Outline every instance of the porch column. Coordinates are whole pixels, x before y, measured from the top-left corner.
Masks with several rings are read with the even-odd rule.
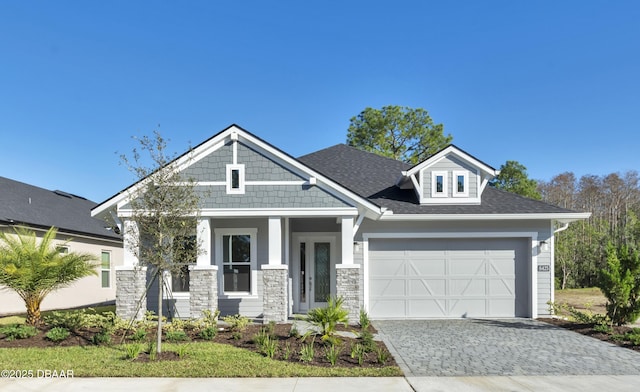
[[[282,262],[282,226],[280,217],[269,217],[268,222],[268,235],[269,239],[268,254],[268,264],[262,264],[263,292],[262,291],[263,304],[263,321],[266,323],[270,321],[283,322],[287,320],[289,307],[288,300],[288,266]]]
[[[361,305],[361,270],[359,264],[336,264],[336,296],[344,298],[343,307],[350,312],[348,316],[350,324],[355,324],[358,322]]]
[[[361,297],[361,270],[359,264],[354,264],[354,217],[342,217],[341,222],[341,264],[336,264],[336,296],[344,298],[343,307],[349,311],[349,323],[354,324],[359,320],[359,316]]]
[[[211,236],[211,227],[209,218],[200,218],[197,223],[197,242],[201,247],[200,251],[197,257],[196,265],[201,266],[208,266],[212,265],[211,260],[212,249]]]
[[[353,217],[342,217],[341,222],[341,233],[342,245],[341,264],[353,265],[353,258],[354,246],[353,248],[354,236],[353,231],[354,221]]]
[[[218,267],[211,263],[212,248],[210,219],[207,217],[198,220],[197,227],[197,242],[201,247],[200,251],[197,257],[196,266],[189,266],[189,293],[190,317],[197,319],[203,317],[203,311],[207,310],[213,313],[218,307]]]
[[[268,224],[268,235],[269,239],[268,254],[268,265],[282,265],[282,234],[281,217],[269,217]]]
[[[142,320],[146,311],[146,276],[147,268],[140,266],[138,257],[134,249],[139,243],[139,230],[136,222],[128,219],[123,223],[123,265],[115,267],[116,279],[116,315],[125,320]]]

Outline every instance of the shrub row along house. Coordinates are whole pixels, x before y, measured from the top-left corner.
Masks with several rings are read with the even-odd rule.
[[[97,275],[80,279],[68,287],[56,291],[46,296],[42,304],[42,310],[47,310],[85,306],[114,301],[116,292],[114,275],[115,269],[123,259],[122,238],[103,220],[91,217],[90,211],[97,204],[84,198],[57,190],[52,191],[2,177],[0,177],[0,228],[3,232],[14,233],[14,227],[24,227],[34,231],[39,239],[51,227],[59,228],[56,239],[60,252],[92,253],[101,265],[96,269]],[[25,302],[14,292],[0,285],[0,315],[25,313]]]
[[[203,248],[184,278],[173,276],[167,299],[174,317],[199,317],[204,309],[278,321],[324,304],[329,295],[343,296],[352,318],[364,307],[372,318],[515,317],[534,317],[548,313],[547,301],[553,300],[553,277],[554,233],[567,227],[570,222],[590,216],[491,188],[487,183],[498,174],[493,167],[452,145],[414,166],[339,144],[296,159],[234,124],[173,161],[185,177],[196,179],[196,191],[202,191],[200,214],[194,232]],[[114,218],[124,231],[124,264],[118,270],[118,314],[123,317],[142,317],[144,306],[136,313],[136,302],[144,295],[148,274],[127,245],[135,242],[127,228],[135,227],[128,198],[138,182],[92,209],[94,218]],[[152,297],[158,290],[149,290],[147,305],[150,310],[157,302]]]

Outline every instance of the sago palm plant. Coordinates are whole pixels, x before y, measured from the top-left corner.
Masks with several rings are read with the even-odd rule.
[[[91,254],[71,252],[62,254],[59,250],[60,246],[54,243],[58,231],[52,227],[44,235],[42,239],[38,241],[34,231],[23,228],[16,228],[15,233],[0,232],[0,284],[15,292],[24,300],[27,312],[26,323],[30,325],[37,325],[41,320],[40,306],[43,300],[50,292],[69,285],[78,279],[91,275],[97,275],[97,257]]]

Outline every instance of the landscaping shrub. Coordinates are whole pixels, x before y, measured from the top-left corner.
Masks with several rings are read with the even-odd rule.
[[[609,244],[606,251],[607,257],[607,266],[601,270],[599,282],[598,286],[608,300],[606,307],[607,311],[607,315],[613,324],[622,325],[629,323],[634,323],[640,316],[640,254],[636,251],[630,251],[628,247],[622,246],[617,249],[611,244]]]
[[[35,327],[26,325],[18,324],[14,324],[12,325],[8,325],[0,328],[0,335],[4,335],[4,339],[11,341],[17,339],[26,339],[34,336],[37,334],[37,330]]]
[[[238,332],[243,332],[244,330],[249,324],[251,320],[247,317],[238,314],[234,315],[231,315],[223,317],[223,321],[229,326],[230,330]]]
[[[165,335],[165,339],[170,342],[176,342],[185,341],[189,339],[189,338],[185,332],[181,330],[177,330],[175,331],[167,331]]]
[[[62,341],[68,338],[70,334],[69,330],[67,328],[61,327],[55,327],[48,331],[46,335],[46,338],[52,341],[57,343]]]
[[[327,304],[325,307],[310,309],[305,319],[306,321],[319,328],[323,340],[326,340],[334,335],[337,324],[341,323],[346,325],[348,322],[348,311],[342,307],[344,300],[342,297],[334,297],[332,296],[327,299]]]
[[[213,326],[209,326],[201,330],[198,334],[199,337],[205,340],[213,340],[217,334],[217,327]]]

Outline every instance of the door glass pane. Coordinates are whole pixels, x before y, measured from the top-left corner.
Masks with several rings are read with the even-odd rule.
[[[330,294],[330,243],[315,243],[314,254],[315,267],[314,270],[314,302],[325,302]]]
[[[302,242],[304,243],[300,243],[300,274],[299,279],[300,283],[299,287],[300,301],[302,303],[306,303],[306,247],[306,243]]]

